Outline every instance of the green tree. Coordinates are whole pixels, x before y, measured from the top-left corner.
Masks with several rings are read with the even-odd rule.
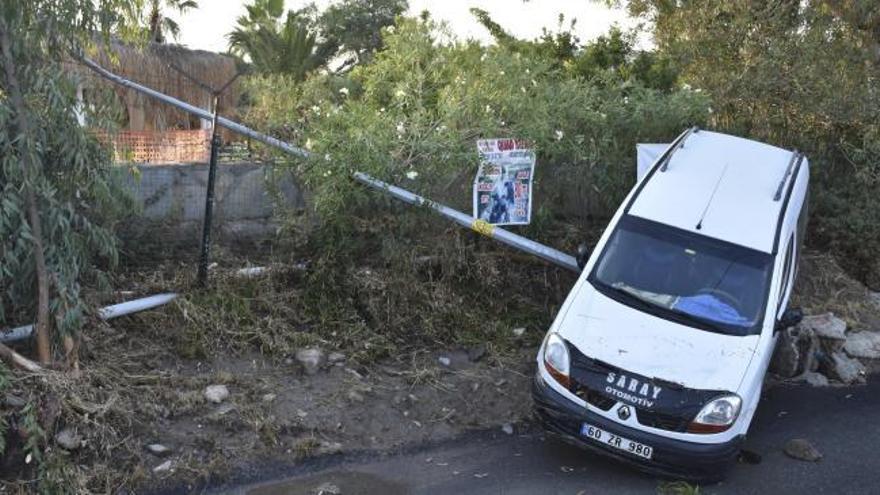
[[[181,14],[193,9],[199,8],[196,0],[149,0],[147,17],[149,40],[156,43],[165,43],[169,37],[176,40],[179,36],[180,32],[180,27],[178,23],[165,14],[166,10],[174,10]]]
[[[343,0],[328,7],[316,20],[323,39],[322,44],[326,46],[325,50],[332,50],[332,59],[341,59],[337,72],[348,70],[356,65],[368,62],[374,53],[383,47],[381,32],[382,28],[393,25],[396,18],[407,10],[409,3],[405,0]]]
[[[7,315],[22,319],[36,318],[35,336],[38,359],[44,364],[53,361],[52,342],[61,345],[71,365],[76,366],[76,340],[85,308],[80,291],[83,278],[94,275],[94,261],[113,262],[116,257],[116,245],[110,222],[122,196],[113,179],[107,153],[77,121],[74,114],[77,106],[74,76],[61,66],[98,39],[105,39],[111,30],[124,31],[124,21],[137,12],[139,4],[121,0],[105,0],[99,3],[64,0],[49,2],[20,2],[16,0],[0,0],[0,77],[2,92],[0,100],[0,287],[0,323],[5,323]]]
[[[301,12],[291,11],[284,13],[282,0],[255,0],[254,4],[246,5],[247,14],[237,19],[237,26],[228,36],[230,50],[234,55],[248,59],[258,72],[286,74],[302,81],[309,72],[325,64],[329,56],[328,50],[321,48],[318,43],[317,30],[312,27],[310,19]]]

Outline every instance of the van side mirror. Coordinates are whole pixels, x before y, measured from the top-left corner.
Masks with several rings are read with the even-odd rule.
[[[800,308],[788,308],[777,321],[774,330],[778,331],[798,325],[804,317],[804,311]]]
[[[584,243],[582,243],[577,246],[576,261],[578,266],[582,271],[585,266],[590,256],[592,249]]]

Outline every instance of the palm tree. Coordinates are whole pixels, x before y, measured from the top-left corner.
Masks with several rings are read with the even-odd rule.
[[[246,6],[247,15],[238,18],[236,28],[228,35],[230,51],[237,56],[248,59],[257,71],[263,72],[287,74],[299,80],[303,80],[309,72],[325,64],[328,58],[327,51],[318,46],[316,30],[311,28],[307,19],[297,12],[288,11],[283,21],[280,20],[283,13],[283,0],[255,0],[253,4]]]
[[[150,41],[158,43],[164,43],[167,39],[167,35],[176,40],[180,32],[180,27],[178,23],[164,14],[163,8],[172,9],[182,14],[189,10],[198,8],[198,4],[196,0],[149,0],[148,23]]]

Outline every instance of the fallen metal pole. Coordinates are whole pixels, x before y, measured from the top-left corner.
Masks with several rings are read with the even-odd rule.
[[[98,312],[98,317],[103,320],[107,320],[164,305],[172,301],[179,296],[175,293],[163,293],[101,308]],[[9,342],[23,340],[30,337],[33,331],[33,325],[27,325],[7,330],[0,331],[0,342]]]
[[[447,218],[466,228],[510,246],[531,254],[577,273],[581,272],[574,257],[566,254],[493,225],[483,220],[477,219],[442,204],[437,203],[403,189],[373,178],[366,174],[359,172],[354,172],[354,179],[370,187],[387,193],[393,197],[407,203],[419,206],[427,206]]]
[[[546,260],[577,273],[581,272],[574,257],[485,222],[443,205],[432,201],[400,188],[381,181],[361,172],[354,172],[354,179],[375,189],[385,192],[398,199],[411,204],[428,206],[442,215],[465,227],[510,246]],[[142,93],[205,119],[212,119],[213,115],[207,111],[114,74],[87,58],[83,58],[82,62],[103,77],[115,83]],[[293,155],[304,157],[310,156],[310,152],[222,117],[217,117],[217,124],[237,133],[244,135]]]

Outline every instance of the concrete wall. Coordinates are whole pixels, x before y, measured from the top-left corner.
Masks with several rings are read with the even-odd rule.
[[[151,232],[170,241],[196,241],[200,238],[204,213],[208,174],[208,166],[204,164],[176,164],[172,165],[137,165],[129,175],[127,181],[136,200],[141,206],[136,228],[131,229],[130,236],[150,236]],[[271,172],[272,165],[245,163],[233,164],[218,164],[215,182],[214,229],[215,237],[221,240],[250,240],[271,234],[277,226],[273,220],[273,196],[267,189],[266,174]],[[283,178],[271,181],[272,187],[277,190],[286,205],[302,208],[305,203],[301,190],[289,174],[284,174]]]

